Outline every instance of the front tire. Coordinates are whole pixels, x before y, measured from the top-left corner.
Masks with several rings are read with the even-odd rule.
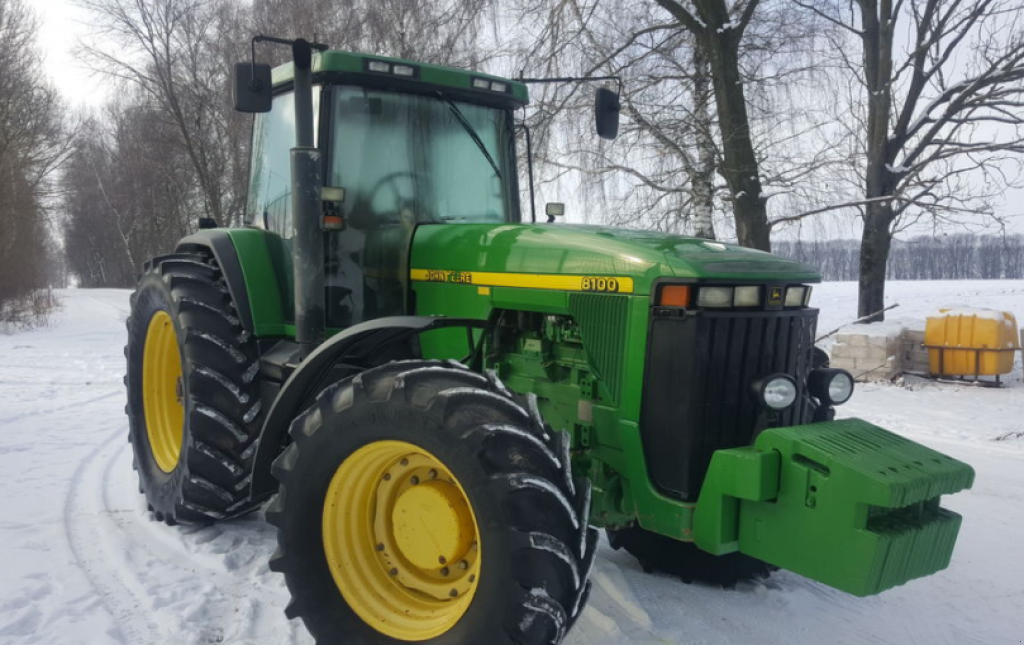
[[[141,489],[155,518],[168,523],[203,523],[244,514],[254,509],[248,495],[255,440],[262,420],[256,343],[240,322],[223,276],[213,257],[203,254],[173,254],[150,261],[133,296],[131,313],[127,321],[126,373],[128,427]]]
[[[565,434],[548,431],[532,404],[521,408],[493,375],[483,376],[451,363],[407,360],[372,369],[327,388],[313,406],[291,424],[292,443],[276,461],[272,470],[281,487],[267,510],[267,519],[279,529],[279,547],[270,568],[283,573],[293,599],[286,614],[301,618],[319,644],[424,642],[439,645],[474,643],[534,645],[559,643],[579,614],[590,586],[587,581],[596,551],[597,533],[587,526],[590,489],[587,480],[571,480]]]
[[[700,582],[725,588],[733,588],[737,583],[767,578],[776,568],[764,562],[741,553],[731,553],[719,556],[700,550],[694,543],[677,540],[636,527],[607,531],[609,543],[615,550],[624,549],[636,558],[646,573],[661,572],[679,576],[685,583]]]

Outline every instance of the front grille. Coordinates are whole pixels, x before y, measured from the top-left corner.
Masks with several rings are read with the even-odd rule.
[[[809,422],[817,405],[806,392],[805,378],[812,366],[817,309],[773,312],[725,312],[669,310],[653,318],[649,338],[641,420],[641,430],[650,478],[663,493],[688,501],[696,501],[713,451],[750,444],[757,433],[766,427],[788,426]],[[783,412],[767,412],[754,395],[752,384],[756,379],[775,373],[786,373],[797,379],[798,401]]]

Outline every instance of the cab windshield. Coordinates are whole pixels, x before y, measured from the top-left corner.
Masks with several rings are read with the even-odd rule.
[[[518,220],[514,191],[514,169],[510,168],[512,138],[510,116],[506,110],[450,100],[440,95],[408,94],[362,87],[340,86],[332,90],[331,156],[328,185],[345,188],[346,194],[341,208],[344,219],[359,228],[396,223],[499,223]]]

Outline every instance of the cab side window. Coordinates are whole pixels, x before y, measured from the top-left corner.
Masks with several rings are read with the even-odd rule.
[[[274,97],[272,112],[257,115],[252,144],[253,148],[247,211],[249,224],[268,229],[287,239],[292,237],[292,203],[291,194],[290,151],[295,145],[295,109],[293,92]],[[314,141],[318,132],[320,87],[316,85],[313,89],[314,123]]]

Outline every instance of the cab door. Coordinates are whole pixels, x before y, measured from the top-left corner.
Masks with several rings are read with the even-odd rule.
[[[417,221],[429,220],[426,210],[428,183],[417,173],[416,146],[408,135],[406,123],[416,119],[415,106],[403,101],[385,100],[380,92],[352,86],[331,87],[330,157],[328,163],[328,184],[345,188],[345,198],[341,208],[344,230],[327,232],[325,266],[327,326],[341,328],[367,320],[405,313],[408,273],[408,249]]]
[[[468,223],[504,223],[518,220],[518,211],[511,118],[508,110],[448,99],[437,91],[421,93],[384,88],[340,85],[328,89],[329,119],[327,185],[345,188],[345,198],[340,208],[344,230],[328,233],[325,263],[327,290],[326,314],[328,327],[346,327],[357,322],[407,313],[410,245],[417,226]]]

